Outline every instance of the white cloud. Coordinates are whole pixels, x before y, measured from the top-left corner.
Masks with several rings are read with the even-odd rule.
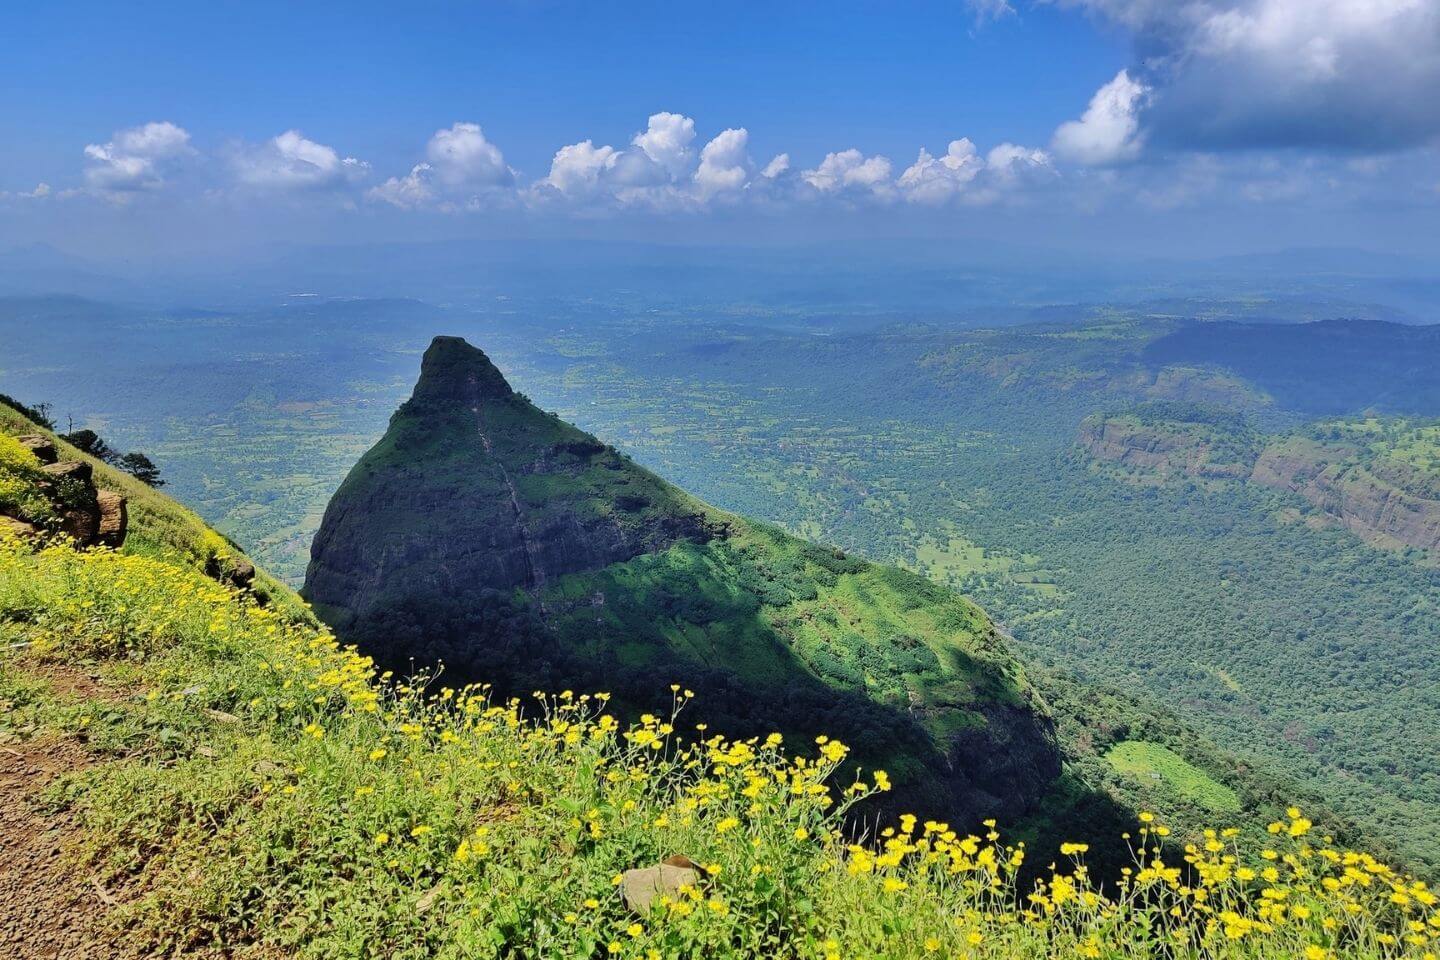
[[[83,151],[87,160],[85,179],[90,188],[103,193],[114,195],[159,188],[185,158],[193,154],[189,133],[173,123],[162,121],[117,131],[108,143],[87,145]]]
[[[13,192],[0,190],[0,201],[15,199],[20,200],[41,200],[50,197],[53,192],[51,187],[48,183],[41,181],[32,190]]]
[[[296,130],[289,130],[254,148],[240,149],[233,159],[237,178],[247,185],[270,189],[319,189],[340,186],[361,180],[369,173],[369,164],[352,157],[341,157],[334,148],[308,139]]]
[[[682,179],[690,164],[692,156],[689,146],[695,137],[694,120],[671,112],[660,112],[649,117],[647,130],[632,137],[632,145],[639,148],[650,160],[666,171],[673,182]]]
[[[1144,138],[1140,128],[1139,112],[1149,92],[1148,87],[1132,78],[1127,70],[1122,70],[1112,80],[1097,91],[1080,119],[1063,123],[1055,132],[1051,146],[1061,157],[1086,165],[1110,165],[1133,159],[1139,154]]]
[[[843,151],[828,153],[822,162],[815,168],[802,172],[801,179],[823,194],[852,190],[879,194],[888,193],[890,185],[891,162],[886,158],[878,155],[866,158],[858,149],[851,148]]]
[[[402,178],[392,177],[367,192],[367,197],[373,200],[385,202],[404,209],[414,209],[430,205],[438,199],[438,192],[433,184],[432,169],[428,163],[421,163],[413,167],[409,174]]]
[[[468,122],[456,122],[451,127],[436,131],[426,145],[426,161],[415,165],[405,177],[392,177],[366,193],[369,199],[408,209],[433,206],[447,211],[465,208],[480,209],[512,200],[516,177],[514,171],[506,165],[502,151],[486,138],[480,125]]]
[[[748,131],[744,128],[731,128],[723,131],[702,148],[699,166],[694,176],[696,190],[702,199],[709,199],[719,195],[739,191],[746,185],[752,165],[747,153]]]
[[[1006,142],[991,149],[986,156],[986,165],[987,177],[993,180],[1008,184],[1019,182],[1029,174],[1040,172],[1054,174],[1054,169],[1050,155],[1046,151],[1036,148],[1030,148]]]
[[[1153,132],[1150,141],[1191,149],[1300,147],[1349,151],[1395,150],[1433,142],[1440,133],[1440,1],[1419,0],[1055,0],[1063,5],[1088,9],[1136,33],[1135,80],[1155,90],[1151,103],[1142,110],[1141,126]]]
[[[934,205],[942,204],[966,188],[980,173],[986,162],[981,159],[975,146],[967,137],[950,142],[946,155],[937,159],[922,147],[916,161],[901,174],[897,184],[905,198],[913,202]]]
[[[449,128],[437,131],[430,140],[426,149],[427,160],[437,179],[445,186],[459,190],[510,186],[514,181],[514,174],[506,164],[501,150],[487,139],[478,124],[458,121]]]
[[[778,178],[787,172],[791,166],[791,160],[788,153],[781,153],[774,157],[761,172],[761,177],[772,180]]]
[[[691,146],[695,137],[694,119],[663,111],[649,117],[646,131],[633,136],[630,148],[621,150],[587,140],[562,147],[553,157],[548,175],[530,188],[530,197],[540,204],[562,198],[588,206],[602,205],[659,210],[693,209],[743,186],[749,176],[750,164],[744,150],[749,134],[743,129],[724,130],[704,147],[697,162]]]
[[[593,194],[599,189],[603,175],[615,166],[618,156],[613,147],[607,146],[596,147],[590,139],[563,147],[553,157],[549,174],[542,183],[551,187],[568,197],[588,196]]]

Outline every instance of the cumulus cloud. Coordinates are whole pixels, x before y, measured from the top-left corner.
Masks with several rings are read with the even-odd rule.
[[[917,161],[901,174],[897,184],[906,199],[918,203],[936,205],[944,203],[963,190],[978,176],[985,165],[973,143],[966,137],[950,142],[945,156],[937,158],[921,147]]]
[[[791,161],[788,153],[781,153],[774,157],[761,172],[760,176],[768,180],[777,179],[789,171],[791,166]]]
[[[91,189],[110,195],[120,195],[159,188],[184,159],[194,154],[188,131],[168,121],[162,121],[117,131],[107,143],[87,145],[84,150],[86,160],[85,179]]]
[[[966,137],[949,142],[945,155],[936,157],[922,147],[916,161],[895,181],[900,194],[908,202],[938,207],[957,199],[972,205],[991,203],[1027,185],[1038,182],[1039,174],[1052,179],[1056,173],[1048,153],[1041,149],[1026,147],[1006,142],[995,147],[982,157],[974,143]]]
[[[724,130],[702,148],[699,166],[694,176],[695,186],[701,199],[709,199],[722,194],[733,193],[742,189],[749,178],[752,165],[747,152],[748,132],[745,128],[732,128]]]
[[[857,149],[852,148],[843,151],[828,153],[820,164],[815,168],[802,172],[801,179],[822,194],[832,194],[847,191],[876,194],[887,194],[890,190],[891,161],[880,155],[867,157]]]
[[[1053,174],[1054,170],[1050,156],[1046,151],[1036,148],[1030,148],[1006,142],[992,148],[986,156],[986,168],[989,178],[1005,183],[1016,183],[1035,173]]]
[[[1051,147],[1063,158],[1087,165],[1110,165],[1134,159],[1139,153],[1145,138],[1140,126],[1139,111],[1146,101],[1149,90],[1147,86],[1131,77],[1126,69],[1095,93],[1080,119],[1063,123],[1055,132]]]
[[[437,201],[439,194],[433,183],[432,168],[428,163],[419,163],[404,177],[392,177],[368,191],[367,196],[373,200],[388,203],[403,209],[415,209],[429,205]]]
[[[404,208],[415,208],[431,205],[447,208],[482,207],[503,197],[515,185],[516,173],[506,164],[502,151],[487,138],[478,123],[456,122],[449,128],[437,130],[426,145],[426,161],[416,164],[406,176],[390,178],[367,193],[368,198]]]
[[[591,139],[580,142],[565,146],[557,151],[552,161],[549,174],[542,183],[567,197],[592,196],[600,188],[603,176],[615,167],[619,154],[609,145],[596,147]]]
[[[306,138],[298,130],[289,130],[256,147],[239,149],[233,159],[237,179],[246,185],[268,189],[325,189],[358,182],[369,173],[369,164],[352,157],[343,157],[333,148]]]
[[[640,149],[646,157],[665,171],[673,181],[680,179],[689,167],[692,155],[689,146],[695,137],[695,128],[693,119],[671,112],[660,112],[649,117],[647,130],[632,137],[632,145]]]
[[[1154,94],[1139,106],[1139,123],[1152,142],[1189,149],[1264,148],[1308,148],[1372,151],[1404,149],[1436,140],[1440,131],[1440,3],[1427,0],[1055,0],[1065,6],[1086,8],[1135,32],[1135,60],[1128,75]]]
[[[448,187],[462,189],[478,187],[502,187],[514,184],[514,174],[506,164],[501,150],[488,140],[478,124],[457,121],[451,128],[437,131],[428,142],[426,152],[429,163],[439,181]]]
[[[528,195],[539,204],[562,199],[591,205],[604,204],[663,210],[697,207],[743,188],[750,177],[751,164],[746,151],[748,132],[742,128],[725,130],[705,145],[697,158],[692,146],[696,136],[694,119],[677,114],[662,112],[649,116],[646,129],[632,137],[629,148],[620,149],[586,140],[562,147],[554,155],[548,175],[533,185]]]

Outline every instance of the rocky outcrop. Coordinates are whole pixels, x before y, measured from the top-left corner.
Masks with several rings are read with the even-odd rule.
[[[446,592],[532,590],[567,574],[596,569],[710,533],[700,506],[592,437],[539,410],[513,390],[485,355],[458,338],[438,337],[426,353],[414,395],[394,415],[387,436],[358,463],[330,503],[313,544],[305,590],[309,598],[343,624],[367,617],[397,584]]]
[[[1132,417],[1096,418],[1085,420],[1076,436],[1079,446],[1095,460],[1118,465],[1135,477],[1152,477],[1158,480],[1177,477],[1243,480],[1299,495],[1337,525],[1345,527],[1369,543],[1385,549],[1440,549],[1440,479],[1397,461],[1372,454],[1354,444],[1289,437],[1273,441],[1246,457],[1232,452],[1218,459],[1215,444],[1203,431],[1185,424],[1144,424]]]
[[[357,464],[331,500],[315,540],[303,595],[342,638],[397,672],[443,664],[446,682],[488,681],[501,696],[539,689],[609,690],[618,709],[664,710],[672,683],[698,692],[686,716],[736,737],[778,732],[808,745],[821,733],[851,744],[858,765],[889,768],[897,786],[891,801],[959,823],[1019,814],[1037,802],[1061,771],[1052,720],[989,619],[969,602],[913,574],[857,560],[707,506],[514,392],[484,354],[455,338],[437,338],[426,353],[414,394],[395,414],[385,435]]]
[[[1218,460],[1212,442],[1200,433],[1181,429],[1164,429],[1146,425],[1124,418],[1104,418],[1094,417],[1083,422],[1077,434],[1077,442],[1093,458],[1135,470],[1156,475],[1240,479],[1251,472],[1248,463]]]
[[[1357,461],[1355,448],[1348,445],[1292,440],[1268,447],[1257,460],[1251,477],[1255,482],[1298,494],[1334,521],[1378,547],[1414,547],[1429,550],[1440,548],[1440,499],[1434,496],[1429,478],[1419,476],[1402,464],[1382,459],[1369,465]]]
[[[46,437],[39,435],[25,435],[17,438],[20,444],[25,447],[44,465],[51,465],[56,463],[58,459],[58,451],[53,441]]]
[[[128,526],[127,500],[116,492],[99,489],[95,484],[93,466],[88,461],[61,461],[55,443],[43,435],[25,435],[17,438],[41,463],[38,487],[54,507],[54,530],[68,537],[81,547],[100,546],[117,548],[123,544]],[[34,517],[13,516],[0,519],[9,532],[25,535],[35,535],[50,527]]]

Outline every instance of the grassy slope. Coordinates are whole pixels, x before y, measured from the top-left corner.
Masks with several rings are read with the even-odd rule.
[[[1109,897],[1089,889],[1082,846],[1072,847],[1031,898],[1014,899],[1020,849],[990,837],[957,837],[944,826],[904,820],[873,841],[851,846],[838,829],[841,811],[823,785],[845,751],[829,743],[816,763],[794,758],[773,742],[677,744],[684,715],[647,718],[626,730],[597,713],[597,700],[566,694],[522,705],[489,703],[480,690],[423,692],[381,684],[367,663],[308,625],[260,608],[171,555],[81,554],[61,545],[40,552],[12,541],[0,545],[0,730],[10,737],[75,737],[103,761],[66,782],[54,800],[79,806],[87,827],[76,854],[108,889],[125,891],[111,918],[128,940],[154,953],[203,947],[309,957],[928,957],[1155,957],[1160,938],[1186,945],[1180,956],[1289,960],[1296,957],[1422,957],[1439,927],[1432,894],[1362,855],[1331,849],[1297,812],[1277,825],[1273,861],[1219,833],[1186,856],[1197,878],[1186,886],[1179,857],[1146,852],[1132,880]],[[677,852],[704,865],[704,878],[640,917],[626,910],[614,878]],[[83,661],[125,696],[109,702],[71,699],[45,680],[58,668]],[[850,797],[883,788],[884,777],[868,773]],[[1149,847],[1162,828],[1152,823],[1139,841]]]
[[[209,565],[224,569],[234,558],[243,556],[241,549],[205,524],[197,515],[168,496],[59,439],[55,433],[40,426],[12,407],[0,401],[0,432],[10,436],[37,434],[52,438],[63,460],[89,461],[94,471],[94,482],[99,489],[117,492],[126,498],[129,517],[129,531],[123,549],[126,553],[175,559],[202,569]],[[257,567],[254,585],[257,590],[286,608],[287,612],[299,614],[304,608],[295,592]]]

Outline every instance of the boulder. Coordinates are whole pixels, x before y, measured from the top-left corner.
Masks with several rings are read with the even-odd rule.
[[[0,536],[8,535],[20,537],[33,537],[38,532],[34,526],[24,521],[0,514]]]
[[[641,915],[648,913],[655,898],[662,896],[676,897],[683,886],[698,887],[702,879],[702,875],[696,865],[686,857],[676,856],[652,867],[629,870],[622,874],[620,888],[628,908]]]
[[[99,512],[99,521],[95,536],[95,542],[100,545],[117,548],[123,544],[128,524],[127,502],[124,496],[112,491],[102,490],[97,493],[97,504]]]
[[[208,560],[205,567],[206,575],[222,583],[242,589],[251,587],[256,571],[252,563],[242,556],[215,555]]]
[[[44,465],[50,465],[56,463],[58,456],[58,452],[54,442],[45,436],[31,434],[33,435],[23,435],[16,438],[20,444],[28,449]]]
[[[253,582],[256,571],[254,565],[247,559],[243,557],[235,557],[230,564],[228,574],[229,581],[234,585],[241,588],[248,588]]]
[[[90,482],[93,478],[93,469],[90,463],[83,461],[65,461],[47,464],[41,467],[42,472],[57,480],[73,479],[82,482]]]

